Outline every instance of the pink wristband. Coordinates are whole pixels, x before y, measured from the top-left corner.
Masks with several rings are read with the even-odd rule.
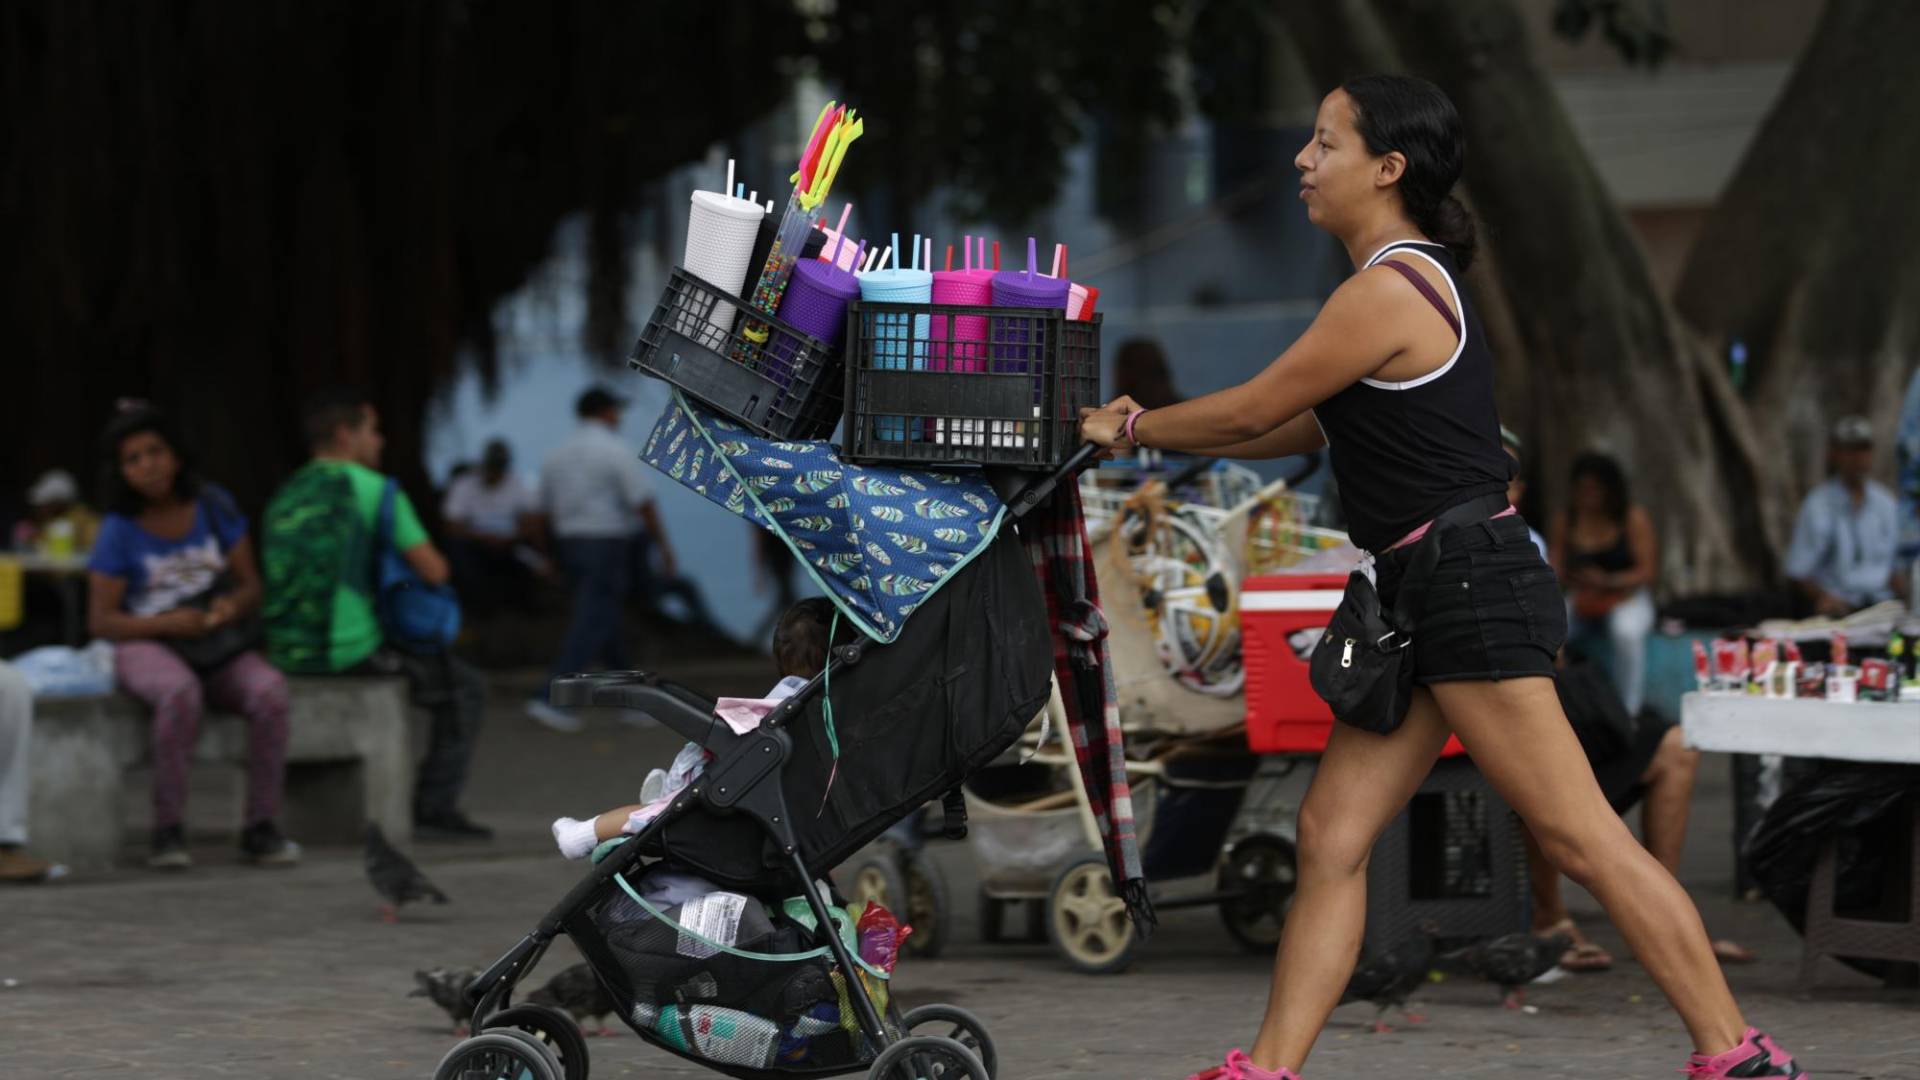
[[[1123,434],[1131,446],[1136,447],[1140,446],[1134,433],[1135,425],[1139,417],[1145,413],[1146,409],[1140,409],[1128,415],[1123,426]]]

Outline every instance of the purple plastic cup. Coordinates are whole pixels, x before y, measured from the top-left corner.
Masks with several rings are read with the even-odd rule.
[[[837,347],[843,335],[847,306],[860,295],[858,280],[853,273],[816,259],[797,261],[777,314],[778,319],[795,329],[819,340],[831,348]],[[796,373],[798,345],[794,340],[776,335],[764,353],[758,370],[784,387],[790,386]]]

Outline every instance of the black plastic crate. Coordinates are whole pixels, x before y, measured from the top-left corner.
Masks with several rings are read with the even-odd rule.
[[[841,416],[840,352],[780,321],[748,308],[744,300],[676,267],[629,360],[635,368],[673,384],[690,397],[767,437],[782,439],[813,439],[829,437]],[[752,340],[743,332],[749,327],[768,331],[765,342]]]
[[[1439,759],[1410,802],[1389,824],[1377,841],[1368,865],[1367,911],[1364,944],[1371,955],[1393,948],[1431,922],[1444,947],[1526,930],[1530,926],[1531,902],[1521,823],[1467,758]]]
[[[1090,321],[1068,320],[1060,310],[938,304],[911,304],[858,301],[849,306],[846,365],[844,457],[852,462],[934,465],[993,465],[1045,470],[1057,468],[1079,448],[1079,408],[1099,405],[1100,315]]]

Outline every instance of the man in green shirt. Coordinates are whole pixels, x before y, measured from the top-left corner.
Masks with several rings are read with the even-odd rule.
[[[306,674],[400,674],[408,678],[413,702],[433,715],[429,745],[416,780],[414,806],[415,834],[426,839],[487,839],[492,831],[469,820],[458,806],[486,702],[486,685],[479,671],[444,652],[424,655],[387,646],[375,608],[377,555],[383,539],[375,535],[380,505],[389,480],[377,470],[384,441],[375,411],[362,395],[337,391],[319,395],[305,408],[303,420],[313,458],[284,483],[268,505],[261,527],[265,600],[262,612],[270,660],[285,671]],[[430,540],[405,492],[395,491],[389,542],[427,584],[442,585],[449,579],[448,563]]]

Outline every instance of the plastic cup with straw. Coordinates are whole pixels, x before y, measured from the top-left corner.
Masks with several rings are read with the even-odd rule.
[[[1043,336],[1035,334],[1034,316],[1010,316],[995,319],[991,332],[993,341],[992,366],[996,374],[1023,375],[1033,380],[1033,418],[1039,421],[1044,397],[1046,348]],[[1026,271],[997,271],[993,277],[993,306],[1001,308],[1034,308],[1058,310],[1064,314],[1068,302],[1069,282],[1037,273],[1038,253],[1036,237],[1028,237]],[[1010,449],[1028,449],[1027,426],[1017,422],[994,426],[1000,436],[993,445]],[[1034,449],[1038,449],[1036,427]]]
[[[868,323],[872,365],[876,370],[925,371],[929,322],[927,314],[876,312]],[[911,254],[901,247],[899,233],[892,234],[889,255],[901,264],[893,269],[879,268],[860,277],[861,298],[867,302],[916,305],[927,305],[931,299],[932,274],[921,266],[925,254],[920,235],[913,236]],[[900,415],[875,418],[875,437],[887,441],[921,438],[920,424]]]
[[[748,278],[764,215],[756,204],[731,195],[735,162],[729,158],[726,186],[720,191],[696,191],[691,194],[687,231],[681,264],[686,271],[721,291],[739,296]],[[693,334],[706,346],[720,352],[727,352],[727,340],[733,329],[735,310],[731,304],[716,301],[705,313],[704,325],[680,327]]]
[[[989,321],[985,316],[935,314],[929,322],[929,368],[959,373],[978,373],[986,371]],[[986,240],[969,235],[962,238],[962,268],[952,268],[950,245],[947,269],[933,273],[932,300],[935,305],[991,306],[993,273],[986,265]],[[985,418],[948,417],[936,421],[931,436],[937,442],[963,446],[984,445]]]
[[[836,226],[830,229],[822,227],[826,240],[826,246],[822,251],[821,258],[827,258],[829,250],[837,253],[834,257],[836,265],[845,270],[853,270],[859,264],[848,261],[854,256],[854,248],[840,246],[839,241],[844,234],[852,207],[850,200],[845,206]]]

